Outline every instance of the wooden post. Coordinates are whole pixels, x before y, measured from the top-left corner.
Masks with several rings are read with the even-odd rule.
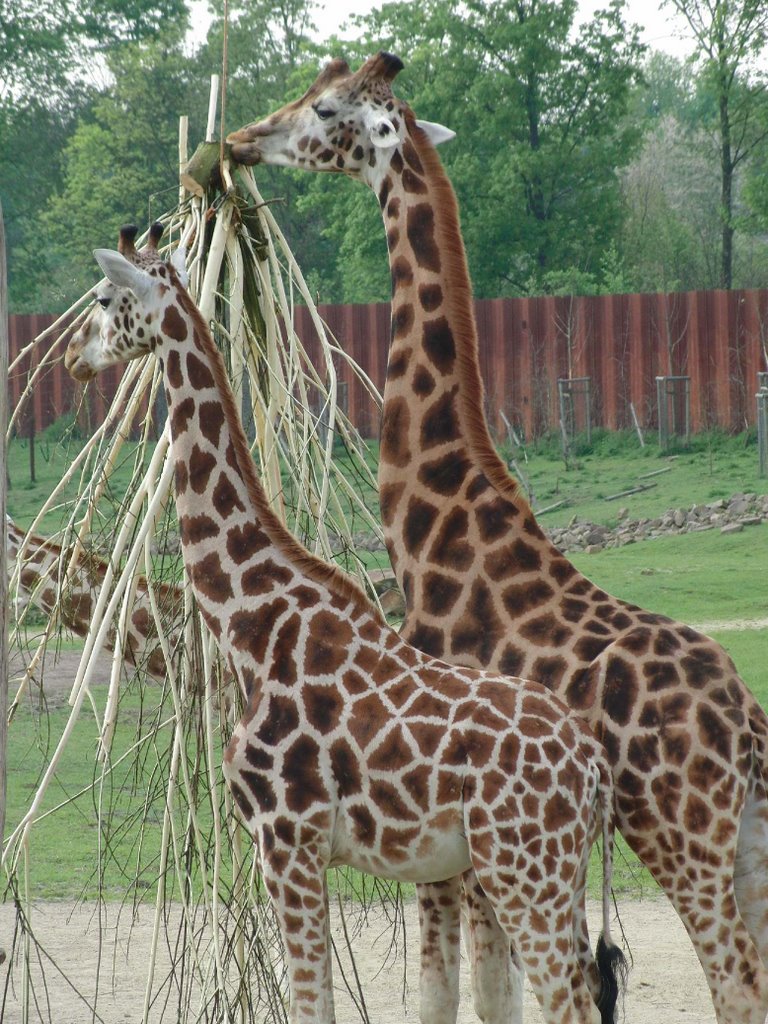
[[[9,397],[8,374],[8,321],[5,242],[2,206],[0,202],[0,465],[4,468],[0,475],[0,851],[3,846],[6,802],[6,761],[8,689],[8,648],[9,604],[7,558],[6,489],[8,403]],[[0,947],[0,964],[5,960],[5,951]]]

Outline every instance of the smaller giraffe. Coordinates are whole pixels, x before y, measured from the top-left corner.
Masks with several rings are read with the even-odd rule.
[[[57,613],[61,624],[78,636],[85,638],[90,634],[95,603],[107,577],[108,562],[90,552],[81,554],[64,584],[62,577],[72,557],[74,548],[60,545],[48,537],[25,532],[7,515],[6,546],[11,596],[16,602],[17,619],[26,605],[33,604],[48,616]],[[147,578],[140,575],[135,578],[132,608],[124,627],[121,648],[122,661],[129,667],[143,669],[152,677],[163,682],[167,675],[167,663],[158,637]],[[184,595],[181,587],[157,581],[152,586],[157,604],[167,623],[165,633],[167,645],[172,654],[181,649],[184,620]],[[228,712],[233,700],[231,673],[225,669],[212,675],[210,696]],[[116,628],[110,628],[105,641],[106,650],[114,651],[117,644]]]
[[[185,566],[205,620],[249,699],[224,756],[224,772],[242,817],[259,850],[264,878],[279,920],[287,957],[292,1023],[334,1020],[325,873],[340,864],[396,880],[418,882],[452,879],[471,868],[492,905],[500,928],[518,951],[548,1024],[612,1023],[622,981],[623,954],[611,941],[608,904],[612,859],[612,786],[605,754],[590,732],[541,686],[477,670],[450,667],[408,645],[388,625],[353,580],[306,552],[272,512],[255,470],[220,354],[187,291],[178,253],[169,264],[158,256],[154,234],[145,250],[136,252],[134,228],[122,230],[120,252],[94,251],[107,279],[98,286],[96,304],[66,352],[70,374],[85,381],[106,366],[153,352],[161,363],[168,402],[177,507]],[[601,827],[604,844],[603,933],[593,960],[586,932],[584,897],[589,850]]]
[[[57,603],[62,624],[78,636],[86,637],[90,630],[94,605],[107,574],[107,562],[92,553],[82,553],[65,584],[62,579],[73,551],[42,535],[28,534],[7,516],[7,541],[8,565],[12,583],[17,582],[16,603],[32,603],[49,616],[54,613]],[[164,679],[166,675],[165,659],[158,640],[150,603],[147,580],[141,576],[137,579],[134,606],[126,626],[126,634],[123,640],[123,658],[129,665],[142,666],[155,678]],[[175,619],[169,637],[171,649],[175,647],[182,628],[183,595],[180,588],[159,582],[154,588],[161,608],[173,609]],[[115,650],[116,636],[113,628],[107,638],[106,645],[109,650]],[[18,572],[12,567],[18,563]]]

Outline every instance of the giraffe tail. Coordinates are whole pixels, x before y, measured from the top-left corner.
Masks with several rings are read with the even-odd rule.
[[[596,1004],[601,1016],[601,1024],[615,1024],[617,1006],[626,989],[629,972],[629,964],[621,948],[612,941],[610,926],[610,908],[613,867],[614,832],[613,793],[612,776],[606,763],[601,761],[598,765],[599,776],[598,795],[602,826],[603,854],[602,931],[596,947],[595,960],[600,979],[600,994]]]

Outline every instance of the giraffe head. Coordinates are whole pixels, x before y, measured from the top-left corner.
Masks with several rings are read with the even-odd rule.
[[[136,226],[127,226],[121,229],[118,250],[96,249],[93,254],[106,276],[94,289],[95,299],[93,307],[82,325],[70,341],[65,356],[65,364],[70,374],[77,380],[88,381],[108,366],[136,358],[154,350],[159,340],[161,322],[168,295],[174,286],[187,285],[183,248],[178,249],[168,264],[158,254],[157,245],[163,230],[161,225],[155,224],[151,227],[146,247],[140,251],[135,248]]]
[[[354,74],[344,60],[337,59],[327,64],[305,95],[267,117],[229,135],[234,160],[246,164],[264,163],[329,172],[342,172],[361,179],[374,188],[415,125],[426,132],[434,144],[450,139],[454,134],[442,126],[416,119],[408,106],[392,94],[391,83],[404,64],[397,56],[382,52],[368,59]]]

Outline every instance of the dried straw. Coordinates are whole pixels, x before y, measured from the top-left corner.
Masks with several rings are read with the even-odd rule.
[[[44,675],[46,660],[67,622],[67,592],[93,545],[110,557],[94,601],[89,630],[71,692],[66,723],[43,768],[40,783],[20,821],[12,822],[2,861],[16,904],[24,954],[10,960],[9,971],[21,970],[24,1022],[35,1004],[33,902],[36,887],[32,841],[38,826],[90,791],[98,834],[95,880],[100,895],[121,834],[133,839],[127,871],[136,877],[125,902],[154,900],[153,945],[147,968],[142,1020],[158,1020],[158,999],[171,1019],[182,1021],[285,1021],[285,979],[277,930],[261,886],[251,844],[238,825],[220,773],[221,754],[241,705],[241,695],[228,691],[214,645],[182,584],[181,560],[166,547],[176,517],[169,494],[172,473],[167,436],[154,414],[160,389],[157,368],[150,359],[128,365],[103,423],[94,430],[34,519],[33,531],[57,517],[65,556],[56,571],[57,603],[38,640],[32,645],[14,705],[30,704],[29,689]],[[320,319],[301,271],[249,171],[238,170],[235,182],[225,166],[224,191],[199,197],[182,196],[178,207],[163,217],[170,249],[183,237],[192,238],[190,289],[222,349],[246,423],[252,424],[253,453],[273,507],[316,553],[330,560],[338,543],[351,552],[356,530],[381,534],[368,502],[341,469],[336,446],[343,445],[357,475],[372,492],[376,483],[364,459],[365,444],[341,411],[334,359],[346,359]],[[125,668],[124,635],[142,573],[146,578],[147,596],[167,670],[165,683],[159,688],[138,672],[143,711],[133,739],[119,733],[120,708],[137,685]],[[46,810],[51,784],[66,762],[75,729],[89,728],[97,751],[91,786]],[[90,293],[26,350],[35,365],[20,404],[26,401],[40,375],[61,352],[73,317],[82,317]],[[307,304],[320,340],[320,363],[313,366],[292,326],[294,302]],[[115,788],[124,785],[128,765],[142,799],[127,821],[115,819]],[[112,649],[112,667],[107,696],[92,689],[96,657]],[[162,941],[175,950],[173,978],[158,977],[157,954]],[[384,886],[374,891],[399,919],[399,890]],[[353,558],[347,566],[375,595],[363,564]],[[373,384],[350,363],[370,393],[379,399]],[[356,999],[362,1018],[367,1016],[358,981]],[[16,646],[24,644],[24,624],[13,633]],[[169,608],[166,582],[176,583]],[[18,587],[23,551],[11,587]]]

